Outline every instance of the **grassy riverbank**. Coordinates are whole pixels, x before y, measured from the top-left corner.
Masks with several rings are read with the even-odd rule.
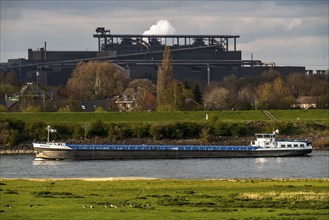
[[[266,121],[271,120],[260,110],[258,111],[188,111],[166,112],[106,112],[102,113],[96,112],[69,112],[65,113],[53,112],[18,113],[0,113],[0,120],[11,119],[18,119],[26,122],[37,121],[41,121],[45,123],[56,123],[60,122],[65,123],[78,123],[91,122],[95,120],[101,120],[106,123],[112,122],[117,123],[140,122],[197,122],[199,123],[206,122],[206,113],[209,119],[216,118],[220,121],[229,122],[261,121]],[[269,112],[279,121],[329,121],[329,114],[327,109],[317,109],[315,110],[270,110]]]
[[[271,120],[261,111],[214,111],[208,112],[204,111],[174,112],[134,112],[76,113],[58,113],[54,112],[24,113],[0,113],[0,153],[10,150],[31,150],[31,143],[33,140],[42,141],[47,141],[47,134],[45,130],[48,124],[58,131],[51,135],[51,139],[59,141],[76,143],[78,142],[98,144],[119,142],[123,144],[145,144],[156,141],[161,141],[162,144],[169,143],[168,140],[174,140],[175,144],[184,144],[183,141],[189,139],[193,139],[193,143],[189,143],[185,142],[185,144],[217,144],[231,145],[237,144],[234,142],[228,142],[216,139],[219,137],[230,138],[249,138],[248,142],[242,141],[238,144],[243,144],[250,143],[250,139],[256,133],[265,132],[271,132],[275,129],[280,129],[280,139],[285,136],[311,140],[315,149],[329,149],[329,112],[325,110],[270,110],[271,113],[278,121]],[[206,120],[206,114],[208,114],[208,120]]]
[[[63,180],[47,179],[43,180],[1,179],[0,184],[1,199],[0,210],[0,219],[140,219],[263,219],[327,219],[329,212],[329,179],[261,179],[235,180],[231,179],[215,180],[171,180],[167,179],[117,180],[107,181],[95,180],[91,181],[75,180]],[[111,204],[118,208],[110,208]]]

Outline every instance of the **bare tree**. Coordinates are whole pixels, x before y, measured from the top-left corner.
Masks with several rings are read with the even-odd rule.
[[[152,93],[156,93],[156,87],[152,82],[151,80],[147,79],[135,79],[130,82],[129,83],[127,87],[130,88],[143,88],[147,90]]]
[[[78,99],[101,99],[108,98],[121,93],[124,89],[124,82],[123,75],[120,69],[115,65],[109,62],[89,61],[91,62],[81,64],[75,69],[72,75],[67,84],[68,94],[72,97]]]
[[[246,109],[251,109],[254,103],[255,103],[256,97],[255,92],[251,87],[247,86],[246,86],[242,88],[238,91],[237,98],[236,107],[239,109],[248,110]]]
[[[309,77],[303,74],[299,73],[292,73],[291,75],[290,73],[286,80],[287,88],[288,88],[291,95],[296,99],[301,96],[307,94],[307,91],[310,83],[305,83],[308,82],[309,82]]]

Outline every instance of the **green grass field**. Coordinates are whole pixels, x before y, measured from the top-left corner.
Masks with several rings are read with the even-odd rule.
[[[36,181],[17,179],[0,179],[1,202],[0,207],[0,219],[34,219],[121,219],[213,219],[328,219],[329,211],[329,179],[275,179],[206,180],[170,180],[166,179],[148,180],[85,181],[81,180],[52,180]]]
[[[210,120],[216,116],[220,121],[238,122],[243,121],[265,121],[269,120],[265,114],[261,111],[189,111],[183,112],[177,111],[179,112],[117,112],[95,113],[54,113],[50,112],[38,113],[0,113],[0,120],[10,118],[14,118],[26,121],[43,121],[46,123],[77,123],[90,122],[99,119],[105,122],[170,122],[174,121],[189,122],[206,122],[206,114],[208,114]],[[327,110],[271,110],[272,115],[279,121],[299,121],[322,120],[329,121],[329,111]]]

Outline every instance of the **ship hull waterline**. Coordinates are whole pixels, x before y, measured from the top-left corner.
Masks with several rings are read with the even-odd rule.
[[[281,157],[304,156],[312,152],[312,149],[293,149],[255,150],[251,151],[247,150],[241,150],[237,151],[233,150],[219,151],[211,151],[189,150],[180,151],[178,150],[151,150],[147,151],[143,150],[69,150],[49,149],[45,149],[39,148],[35,149],[36,153],[36,158],[39,158],[53,160],[63,160],[67,159],[72,160],[103,160],[148,159],[177,159],[200,158],[234,158],[257,157]]]

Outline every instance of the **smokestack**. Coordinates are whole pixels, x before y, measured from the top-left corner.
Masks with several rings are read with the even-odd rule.
[[[46,53],[47,55],[47,50],[46,45],[47,47],[46,42],[45,40],[44,45],[44,60],[48,59],[47,58]]]

